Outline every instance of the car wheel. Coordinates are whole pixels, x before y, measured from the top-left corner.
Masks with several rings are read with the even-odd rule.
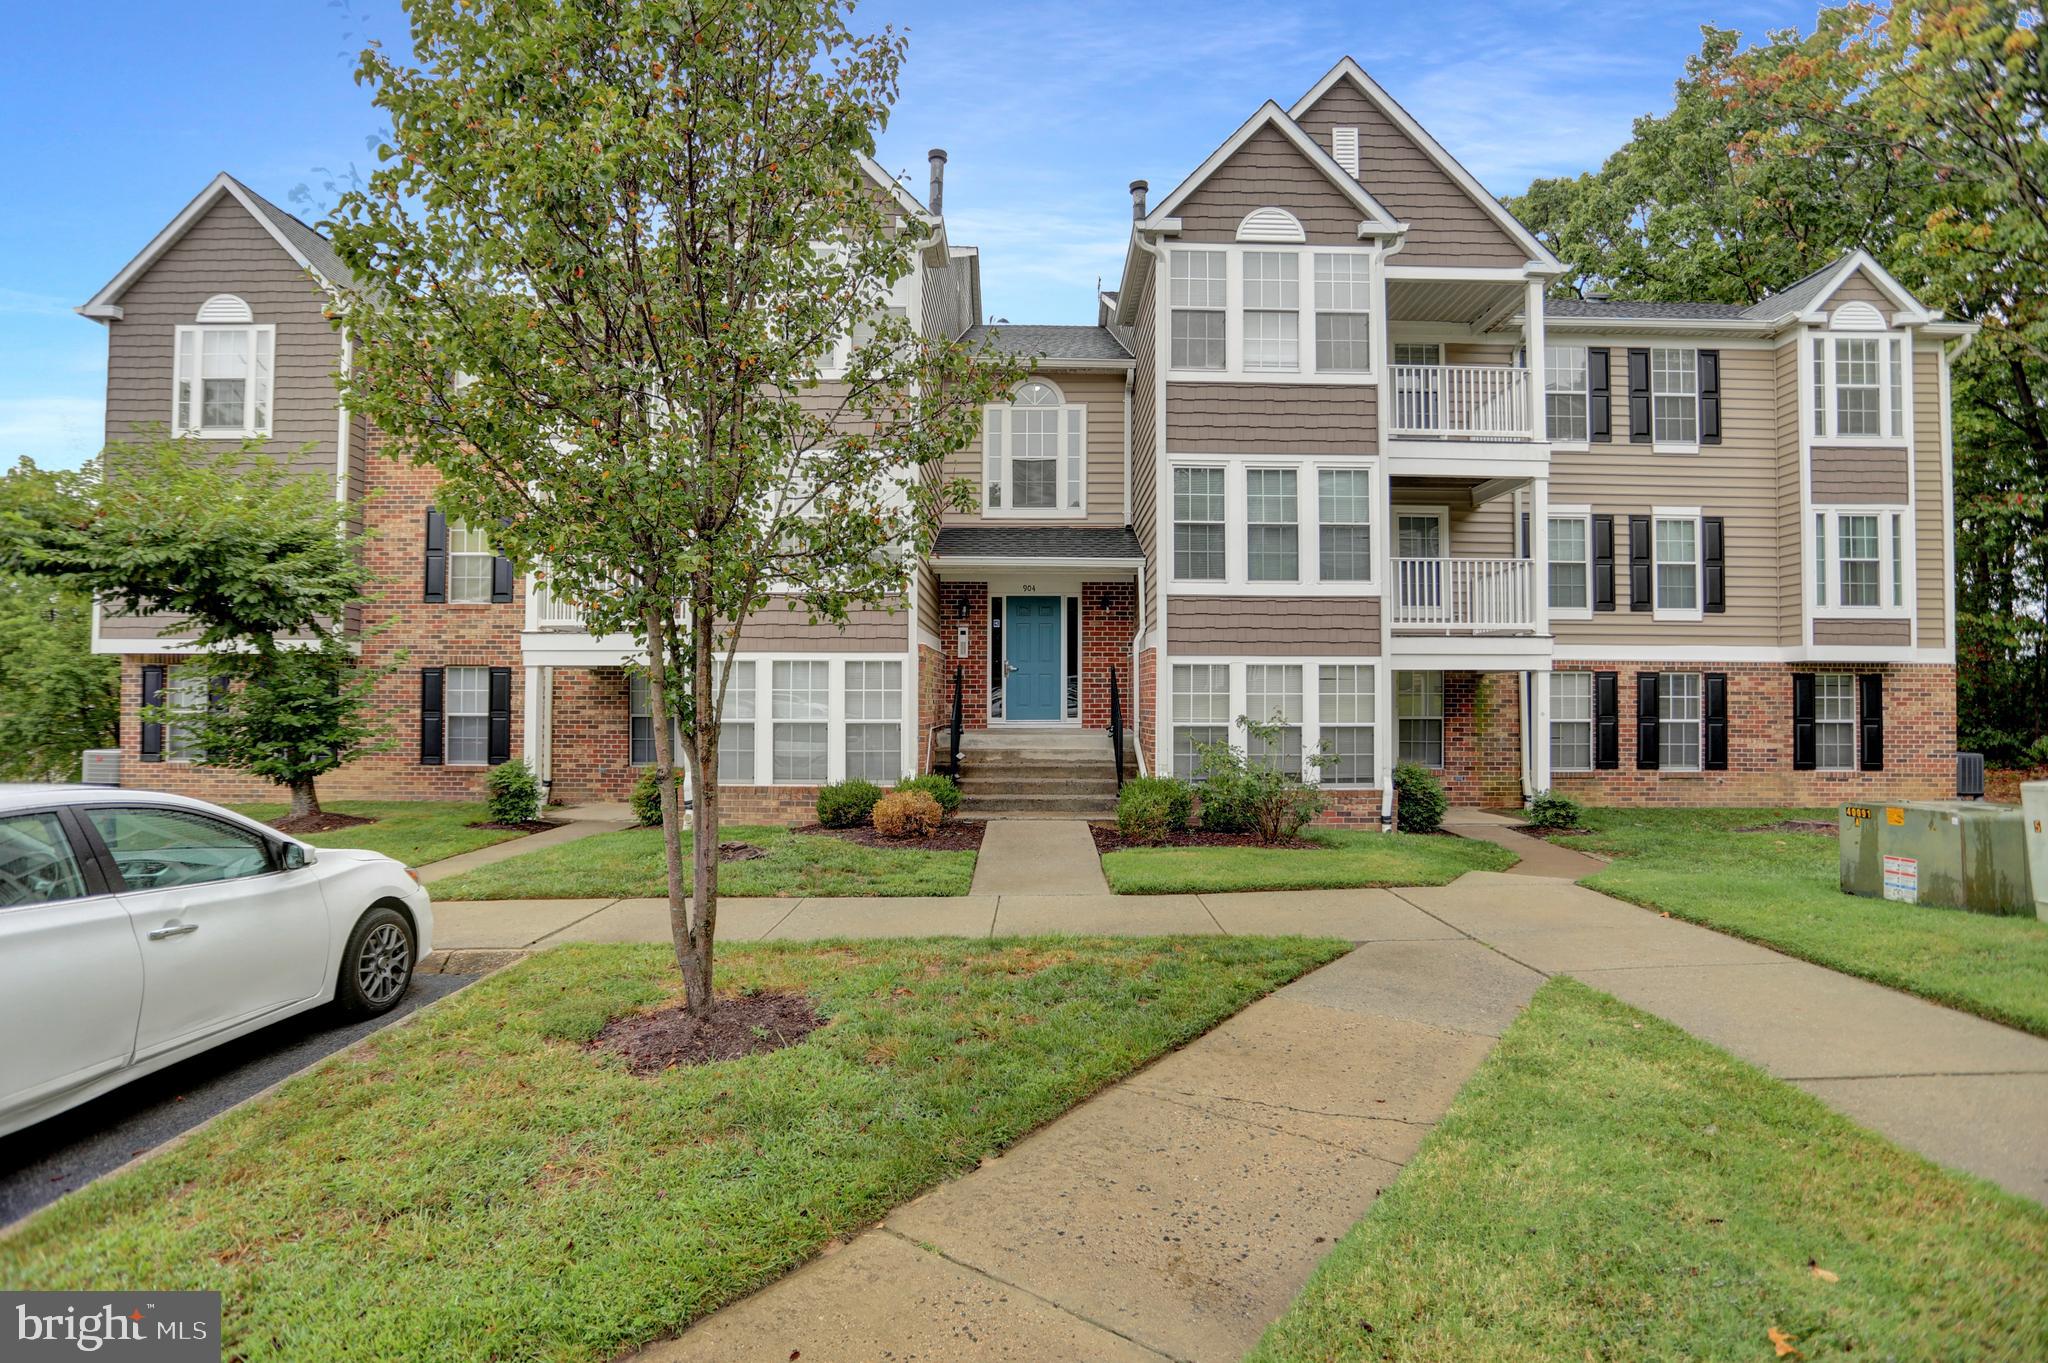
[[[388,1011],[400,1001],[410,983],[415,962],[415,941],[412,926],[405,916],[392,908],[379,906],[366,913],[351,932],[343,956],[335,999],[343,1012],[356,1016],[373,1016]]]

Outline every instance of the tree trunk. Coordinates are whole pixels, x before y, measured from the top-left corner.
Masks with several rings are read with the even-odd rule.
[[[701,981],[705,1012],[709,1010],[714,968],[714,947],[718,894],[719,792],[715,775],[720,718],[712,695],[714,618],[707,593],[702,593],[692,606],[691,626],[696,646],[691,650],[694,723],[690,733],[689,758],[691,764],[694,908],[690,933],[692,963],[685,971],[686,985],[694,972]],[[692,1013],[697,1012],[694,994],[691,999]]]
[[[322,812],[315,786],[315,778],[311,776],[301,776],[293,779],[289,784],[291,795],[290,817],[295,819],[310,815],[316,815]]]
[[[696,971],[681,843],[681,819],[675,773],[675,744],[665,669],[670,649],[669,621],[664,612],[650,609],[646,616],[649,666],[648,677],[650,708],[653,719],[659,801],[667,877],[672,944],[685,985],[685,1009],[700,1016],[709,1005],[709,974]]]

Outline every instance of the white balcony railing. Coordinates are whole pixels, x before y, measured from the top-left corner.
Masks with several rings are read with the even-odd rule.
[[[1396,436],[1481,440],[1534,440],[1535,434],[1529,370],[1524,368],[1493,365],[1393,365],[1392,406],[1389,434]]]
[[[1394,590],[1391,608],[1393,626],[1449,631],[1533,632],[1537,624],[1535,589],[1538,577],[1534,560],[1515,558],[1398,558],[1394,560]]]
[[[529,579],[528,602],[528,630],[580,631],[584,628],[581,610],[572,603],[557,599],[540,580]]]

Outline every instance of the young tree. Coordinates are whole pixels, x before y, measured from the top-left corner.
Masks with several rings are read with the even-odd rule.
[[[94,654],[90,649],[91,598],[42,579],[14,573],[0,573],[0,779],[77,779],[83,750],[110,745],[117,739],[119,714],[119,664],[114,657]],[[0,514],[35,500],[64,496],[80,477],[72,472],[40,469],[26,458],[0,479]]]
[[[357,668],[342,632],[350,607],[360,600],[368,576],[343,509],[324,486],[294,473],[253,442],[234,452],[212,453],[192,441],[157,437],[140,444],[111,446],[95,467],[47,493],[0,509],[0,572],[23,574],[127,612],[167,612],[186,618],[203,653],[192,662],[209,674],[212,704],[194,713],[146,712],[144,720],[174,719],[189,730],[205,764],[248,770],[290,788],[293,817],[319,813],[315,778],[380,745],[381,729],[365,716],[369,693],[381,672]]]
[[[936,463],[972,437],[980,406],[1020,377],[1015,367],[918,331],[886,310],[889,290],[934,243],[934,225],[861,171],[895,95],[902,39],[850,31],[845,0],[760,0],[745,4],[591,0],[413,0],[410,63],[372,46],[359,68],[394,131],[366,188],[346,196],[331,227],[338,249],[369,286],[334,300],[355,349],[347,400],[378,422],[404,454],[440,469],[444,501],[494,529],[495,546],[582,607],[591,633],[627,633],[644,646],[652,709],[676,722],[655,724],[673,939],[690,1011],[711,1009],[717,890],[719,716],[743,621],[766,609],[795,609],[814,622],[843,622],[851,606],[896,600],[947,496]],[[692,790],[692,861],[686,868],[675,776],[680,763]]]

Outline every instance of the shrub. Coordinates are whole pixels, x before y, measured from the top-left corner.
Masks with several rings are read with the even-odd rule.
[[[1224,742],[1202,747],[1197,769],[1203,829],[1216,832],[1249,832],[1268,845],[1297,835],[1327,804],[1320,791],[1303,780],[1299,772],[1286,771],[1264,760],[1252,760],[1242,751]],[[1259,723],[1240,716],[1239,725],[1263,744],[1278,744],[1281,726]],[[1314,760],[1320,766],[1331,760],[1318,755]]]
[[[864,779],[853,779],[821,787],[816,799],[816,812],[819,823],[828,828],[849,828],[861,826],[868,821],[883,793],[880,787]]]
[[[1119,794],[1117,804],[1117,824],[1120,835],[1133,842],[1158,842],[1173,834],[1187,831],[1190,819],[1193,793],[1187,782],[1169,778],[1136,778],[1125,782]]]
[[[522,757],[501,764],[493,768],[487,778],[487,807],[489,820],[496,823],[521,824],[538,818],[543,800],[540,780]]]
[[[1426,768],[1410,763],[1396,766],[1393,777],[1396,794],[1396,818],[1399,831],[1410,833],[1432,833],[1439,829],[1448,807],[1448,800],[1440,781]]]
[[[642,826],[655,826],[661,822],[658,769],[651,765],[643,769],[630,796],[630,804],[633,814]],[[676,777],[676,784],[679,794],[683,786],[683,773],[678,771]]]
[[[922,790],[897,790],[882,796],[872,806],[872,823],[877,831],[891,838],[927,837],[938,829],[943,819],[943,811],[935,797]]]
[[[1578,827],[1583,814],[1582,807],[1569,797],[1552,791],[1545,791],[1536,796],[1529,808],[1529,822],[1534,826],[1547,829],[1570,829]]]
[[[943,773],[929,773],[900,781],[895,786],[896,791],[922,791],[930,795],[940,806],[945,815],[949,816],[957,811],[962,801],[962,795],[954,778]]]

